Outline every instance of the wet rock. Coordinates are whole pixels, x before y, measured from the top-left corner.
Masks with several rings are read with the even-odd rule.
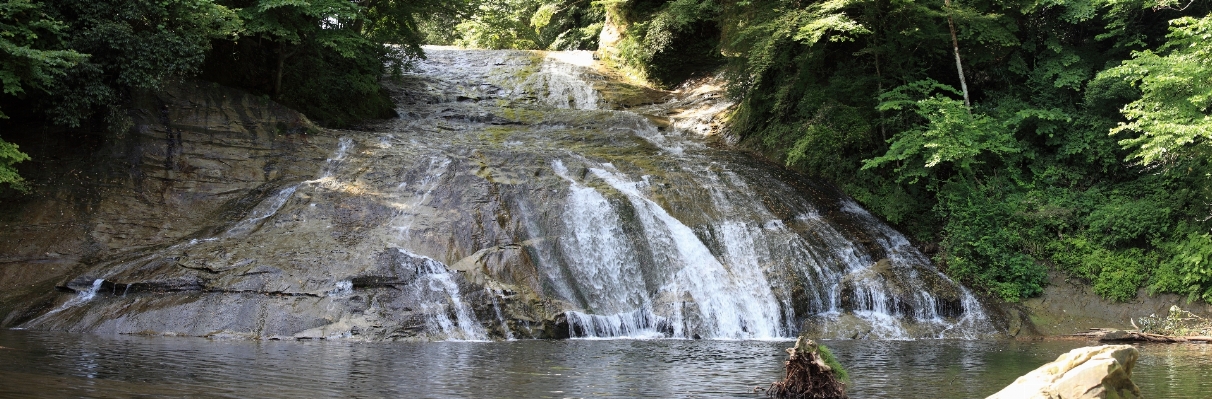
[[[1075,349],[1021,377],[1005,388],[986,399],[1045,399],[1062,398],[1067,399],[1100,398],[1141,398],[1141,392],[1131,379],[1132,370],[1139,355],[1135,347],[1127,345],[1106,345]]]
[[[222,231],[233,215],[244,213],[259,201],[260,194],[287,181],[307,179],[315,174],[315,157],[322,160],[332,141],[302,115],[271,101],[236,90],[198,82],[176,82],[155,93],[134,93],[130,129],[101,137],[77,132],[54,132],[66,136],[85,137],[81,141],[65,140],[74,150],[40,146],[53,141],[37,140],[22,148],[40,159],[56,159],[28,177],[37,182],[38,190],[30,195],[0,200],[0,223],[8,227],[0,230],[0,328],[27,321],[33,309],[64,300],[43,289],[50,281],[60,285],[63,280],[75,278],[102,263],[123,262],[151,273],[166,266],[164,260],[138,259],[148,252]],[[203,272],[216,272],[231,264],[211,263],[183,264]],[[110,279],[123,285],[140,279],[126,277]],[[8,131],[5,136],[11,139],[31,132]],[[31,134],[48,134],[40,128]]]
[[[159,280],[150,280],[133,283],[116,285],[111,293],[126,295],[130,293],[159,292],[200,291],[205,288],[203,280],[196,276],[187,276],[185,277],[170,278]]]
[[[292,133],[290,115],[250,96],[220,89],[160,97],[128,139],[132,178],[98,194],[97,203],[72,216],[85,219],[76,254],[41,243],[39,259],[70,260],[71,269],[17,297],[0,288],[0,312],[5,323],[34,329],[205,336],[217,338],[419,340],[635,335],[693,338],[771,338],[792,334],[803,320],[817,320],[850,338],[963,336],[964,331],[980,331],[980,308],[956,303],[962,292],[903,239],[836,190],[741,153],[723,151],[682,135],[677,108],[707,106],[706,97],[660,109],[664,103],[647,105],[657,118],[671,121],[662,130],[646,116],[602,108],[663,100],[663,94],[619,86],[608,99],[593,91],[605,78],[556,61],[557,53],[434,49],[414,74],[391,88],[405,116],[371,125],[362,131]],[[104,276],[111,290],[88,301],[74,301],[97,277]],[[62,293],[52,289],[65,281],[76,281]],[[0,239],[0,250],[20,246]]]

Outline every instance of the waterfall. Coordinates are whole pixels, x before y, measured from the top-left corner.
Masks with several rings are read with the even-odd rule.
[[[443,117],[410,119],[399,135],[411,131],[474,132],[478,144],[444,133],[436,137],[451,144],[437,146],[399,188],[410,187],[406,209],[422,207],[442,196],[430,193],[438,185],[458,184],[461,165],[449,157],[460,148],[474,148],[479,175],[493,181],[511,173],[544,176],[543,171],[509,171],[509,162],[544,163],[557,183],[534,178],[509,182],[519,188],[506,210],[516,222],[528,256],[542,280],[537,292],[560,301],[567,335],[576,338],[648,338],[777,339],[791,337],[807,327],[822,336],[897,339],[971,337],[989,321],[970,292],[941,274],[908,240],[843,196],[832,204],[773,174],[767,166],[708,147],[693,135],[710,130],[703,127],[724,105],[696,100],[699,111],[660,129],[644,116],[625,110],[603,110],[588,52],[542,54],[499,51],[478,53],[491,62],[477,63],[471,52],[442,49],[421,67],[428,91],[442,78],[454,86],[440,91],[457,94],[458,105],[437,106]],[[624,144],[638,152],[656,151],[643,161],[606,150],[635,138],[647,144]],[[466,320],[443,319],[444,312],[433,311],[434,334],[445,335]],[[405,232],[415,219],[430,216],[405,210],[394,225]],[[497,295],[488,290],[493,315],[502,326],[507,326]],[[443,290],[451,302],[458,302],[454,284],[442,282]],[[502,146],[534,155],[521,156],[498,149]],[[399,244],[407,248],[411,237],[401,234]],[[547,189],[560,197],[534,197]],[[489,167],[494,156],[506,158]],[[433,273],[436,282],[448,274]]]
[[[505,339],[511,341],[515,339],[509,326],[502,313],[500,304],[496,297],[503,295],[500,291],[489,288],[485,288],[492,304],[495,316],[502,329]]]
[[[348,137],[341,137],[338,141],[338,145],[333,155],[326,159],[325,163],[322,167],[318,177],[313,181],[321,182],[332,177],[333,174],[340,165],[345,159],[349,150],[353,144],[352,138]]]
[[[531,76],[526,83],[526,87],[522,88],[519,92],[531,92],[538,96],[542,103],[556,108],[592,110],[598,108],[598,94],[590,85],[586,83],[584,69],[593,62],[591,52],[587,51],[550,52],[540,65],[540,70]]]
[[[341,131],[327,157],[317,152],[303,159],[325,159],[311,181],[281,186],[228,223],[225,232],[135,252],[121,260],[100,264],[86,273],[126,284],[174,284],[185,276],[204,283],[207,298],[242,293],[241,301],[257,301],[268,316],[234,315],[202,309],[206,301],[158,301],[155,306],[183,308],[178,314],[203,315],[172,332],[236,325],[223,317],[279,317],[305,321],[307,336],[383,340],[487,340],[490,336],[592,339],[649,338],[749,340],[787,339],[803,332],[817,338],[911,339],[930,338],[978,338],[993,328],[973,293],[941,273],[910,241],[831,186],[821,184],[745,154],[716,147],[701,138],[719,105],[704,94],[692,103],[679,100],[618,110],[617,95],[637,88],[597,90],[615,83],[593,71],[590,52],[554,53],[431,48],[394,91],[402,118],[380,122],[373,132]],[[130,306],[149,292],[88,303],[95,290],[83,290],[49,315],[76,306],[111,307],[92,324],[125,327],[127,314],[151,305]],[[291,322],[240,321],[264,336],[293,336]],[[155,331],[168,321],[144,318],[131,331]],[[323,309],[309,309],[317,296]]]
[[[297,190],[298,185],[291,185],[280,190],[273,195],[257,204],[249,213],[247,217],[239,222],[224,233],[225,237],[234,237],[240,235],[244,235],[258,228],[264,220],[276,214],[285,204]]]
[[[463,341],[483,341],[489,338],[467,303],[462,298],[462,294],[450,271],[444,264],[429,258],[409,253],[410,256],[422,259],[418,272],[419,276],[415,284],[416,299],[427,319],[429,331],[439,333],[448,340]]]
[[[90,287],[82,291],[78,291],[76,296],[72,298],[57,308],[49,312],[52,314],[89,302],[94,298],[97,292],[101,287],[105,280],[98,278],[93,281]]]

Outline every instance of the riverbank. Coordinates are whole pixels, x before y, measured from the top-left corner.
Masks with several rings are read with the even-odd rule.
[[[1049,283],[1040,296],[1027,299],[1019,303],[1002,303],[999,307],[1008,321],[1008,336],[1025,339],[1047,338],[1052,339],[1064,339],[1071,334],[1084,333],[1097,328],[1105,328],[1129,330],[1135,328],[1131,320],[1152,314],[1163,315],[1167,314],[1171,306],[1177,305],[1203,317],[1212,316],[1212,305],[1204,303],[1188,303],[1184,296],[1173,294],[1161,294],[1151,295],[1143,288],[1132,301],[1124,302],[1110,301],[1097,295],[1090,284],[1068,277],[1063,273],[1054,271],[1049,274]]]

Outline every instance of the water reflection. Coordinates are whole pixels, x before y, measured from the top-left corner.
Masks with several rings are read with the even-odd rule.
[[[554,398],[577,397],[614,398],[650,397],[753,398],[765,396],[751,391],[756,386],[764,387],[780,377],[786,342],[754,341],[621,340],[405,343],[212,341],[190,338],[73,335],[22,331],[0,331],[0,397],[140,397],[163,396],[218,397],[321,397]],[[1074,341],[1026,343],[991,341],[833,341],[827,343],[852,372],[851,395],[856,398],[967,398],[988,396],[1019,376],[1073,348],[1091,343]],[[1198,398],[1212,387],[1212,349],[1205,345],[1146,345],[1133,377],[1150,398]]]

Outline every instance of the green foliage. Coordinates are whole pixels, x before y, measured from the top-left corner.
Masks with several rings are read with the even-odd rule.
[[[46,87],[50,95],[43,104],[48,113],[57,124],[75,126],[97,114],[110,116],[124,114],[118,110],[128,97],[130,89],[155,89],[166,79],[196,74],[207,54],[212,39],[229,38],[237,29],[239,22],[232,10],[207,0],[123,1],[118,0],[80,1],[56,0],[43,3],[54,11],[68,27],[64,45],[89,57],[66,71],[65,75]]]
[[[1158,162],[1189,145],[1205,145],[1212,136],[1212,82],[1212,66],[1208,62],[1212,57],[1212,14],[1200,19],[1185,17],[1170,21],[1172,28],[1167,41],[1159,50],[1161,54],[1148,50],[1133,52],[1132,59],[1099,74],[1099,79],[1122,79],[1139,88],[1142,94],[1139,99],[1126,105],[1121,111],[1128,120],[1111,130],[1112,134],[1127,131],[1139,132],[1141,136],[1124,139],[1121,143],[1126,147],[1136,149],[1131,156],[1147,163]]]
[[[848,373],[835,356],[825,345],[817,345],[818,353],[827,366],[831,368],[834,375],[839,381],[846,382],[850,381]]]
[[[609,54],[608,61],[617,63],[621,68],[632,72],[639,79],[664,87],[673,87],[698,74],[712,70],[723,63],[720,53],[720,28],[717,21],[722,10],[722,2],[711,0],[650,0],[638,1],[611,2],[607,9],[613,21],[624,33]]]
[[[939,188],[938,202],[934,209],[945,219],[940,246],[943,251],[939,258],[946,266],[946,271],[954,277],[972,282],[1008,301],[1012,302],[1040,294],[1047,280],[1047,269],[1022,249],[1031,246],[1033,237],[1040,234],[1025,215],[1029,212],[1030,203],[1010,180],[1002,178],[981,183],[956,177]]]
[[[931,93],[938,89],[956,96],[960,93],[954,89],[932,80],[923,80],[896,88],[880,97],[882,101],[877,109],[881,111],[899,111],[909,108],[919,117],[925,120],[924,125],[918,125],[894,136],[888,151],[885,155],[864,162],[864,169],[891,163],[902,165],[895,170],[901,179],[913,182],[930,174],[928,169],[943,164],[950,164],[961,173],[972,173],[974,168],[979,162],[977,157],[985,153],[998,154],[1016,153],[1020,151],[1009,125],[990,116],[971,112],[962,101]],[[915,97],[928,96],[914,101]]]
[[[739,90],[763,86],[763,77],[776,68],[787,62],[785,50],[788,45],[812,47],[823,39],[833,42],[852,42],[857,35],[870,34],[870,30],[850,17],[845,11],[861,3],[855,0],[831,0],[824,2],[810,4],[802,8],[798,7],[799,2],[779,1],[770,10],[764,12],[750,24],[736,23],[735,32],[726,47],[726,51],[746,54],[744,58],[734,58],[734,83]]]
[[[1201,300],[1212,304],[1212,235],[1205,233],[1190,232],[1179,240],[1164,247],[1172,257],[1160,264],[1152,282],[1150,286],[1151,290],[1162,292],[1174,292],[1188,295],[1190,301]]]
[[[47,49],[61,46],[66,27],[62,22],[52,19],[40,5],[26,0],[4,0],[0,5],[0,55],[0,86],[4,95],[24,95],[26,87],[42,90],[52,85],[56,79],[66,75],[66,70],[85,60],[85,56],[73,50],[59,50]],[[11,182],[10,169],[2,169],[0,173],[0,182]],[[0,119],[7,117],[0,109]]]
[[[604,10],[601,4],[587,0],[486,0],[479,3],[478,7],[468,18],[457,24],[454,35],[444,39],[436,32],[429,36],[439,38],[440,44],[454,44],[466,47],[501,49],[580,50],[596,49],[598,37],[604,23]]]
[[[22,177],[18,175],[16,170],[13,165],[20,162],[30,159],[27,154],[20,151],[17,145],[0,140],[0,184],[5,184],[9,187],[24,192],[29,190]]]
[[[936,259],[948,274],[1011,302],[1039,294],[1046,283],[1049,265],[1092,284],[1096,293],[1113,300],[1128,301],[1146,283],[1156,291],[1188,291],[1181,283],[1191,264],[1172,261],[1186,232],[1209,228],[1212,171],[1206,143],[1209,92],[1207,23],[1208,5],[1194,3],[1182,11],[1139,0],[957,2],[946,9],[941,2],[838,1],[808,3],[791,1],[727,2],[715,19],[724,34],[721,50],[729,57],[730,93],[740,101],[729,127],[748,144],[810,174],[844,184],[844,189],[869,209],[908,232],[918,242],[939,244]],[[953,17],[973,104],[968,108],[960,98],[947,16]],[[1165,168],[1148,168],[1125,160],[1125,145],[1144,161],[1165,160]],[[1142,145],[1169,137],[1163,155],[1150,158]],[[1195,135],[1176,140],[1179,132]]]
[[[466,12],[467,2],[429,0],[404,2],[392,1],[352,2],[339,0],[223,0],[224,4],[237,12],[243,24],[232,40],[216,41],[204,69],[203,78],[267,95],[278,101],[301,111],[320,124],[339,127],[351,125],[365,119],[390,117],[395,114],[391,100],[378,83],[384,76],[398,76],[413,58],[422,56],[420,45],[424,36],[419,22],[431,16],[451,18]]]
[[[1134,298],[1138,290],[1145,281],[1148,272],[1156,262],[1156,255],[1147,254],[1138,247],[1120,251],[1111,250],[1096,244],[1083,237],[1075,237],[1066,239],[1050,242],[1047,249],[1052,253],[1051,260],[1061,269],[1093,283],[1094,291],[1105,298],[1117,301],[1125,302]]]
[[[429,0],[405,1],[283,0],[50,0],[36,3],[29,0],[0,0],[0,102],[10,111],[16,104],[23,120],[46,116],[54,123],[74,127],[85,125],[90,131],[121,130],[130,125],[127,107],[133,91],[158,90],[166,80],[199,77],[266,95],[297,108],[324,124],[347,125],[363,119],[394,115],[393,105],[378,81],[387,74],[397,76],[412,58],[423,56],[420,46],[423,37],[418,21],[432,15],[462,15],[469,2]],[[0,152],[0,183],[23,187],[11,164],[27,158],[10,144]]]
[[[383,101],[379,96],[378,78],[384,73],[383,64],[391,61],[386,48],[372,40],[363,31],[367,21],[365,9],[355,3],[336,0],[309,1],[289,0],[260,0],[256,1],[229,1],[224,4],[235,10],[242,24],[232,40],[215,42],[216,50],[207,60],[203,77],[226,85],[245,88],[298,109],[321,123],[340,127],[356,120],[380,116],[390,111],[390,103],[386,111],[381,109]]]

